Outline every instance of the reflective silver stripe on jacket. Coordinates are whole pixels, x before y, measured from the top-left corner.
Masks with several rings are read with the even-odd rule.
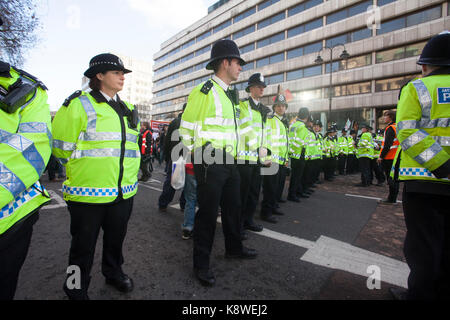
[[[64,142],[66,141],[58,140],[53,140],[53,148],[57,148],[62,150],[65,151],[71,151],[76,150],[76,143]]]
[[[75,150],[72,154],[71,158],[73,159],[77,159],[85,157],[120,157],[120,154],[121,150],[119,149],[106,148],[105,149],[101,149],[79,150]],[[125,150],[125,157],[130,158],[139,158],[141,153],[137,150]]]
[[[437,155],[442,149],[440,145],[436,142],[433,145],[421,153],[421,154],[414,158],[418,163],[423,165],[425,163],[429,161]]]
[[[88,121],[86,131],[95,133],[97,116],[96,112],[92,104],[87,96],[83,95],[79,97],[81,103],[87,115],[88,119]]]
[[[123,135],[119,132],[80,132],[80,134],[78,138],[78,140],[83,141],[121,141]],[[126,133],[126,141],[134,143],[137,143],[138,136],[134,135],[130,133]]]

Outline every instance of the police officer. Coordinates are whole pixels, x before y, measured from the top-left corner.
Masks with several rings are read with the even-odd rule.
[[[225,238],[225,258],[254,259],[257,255],[255,250],[247,248],[242,245],[240,215],[241,211],[240,198],[240,178],[236,163],[238,140],[238,121],[240,116],[239,101],[236,91],[228,90],[231,82],[237,80],[245,62],[240,56],[239,50],[234,41],[225,39],[215,42],[212,48],[210,59],[205,68],[214,71],[212,78],[194,88],[189,96],[186,108],[181,120],[180,131],[183,144],[193,153],[194,170],[197,183],[198,201],[199,209],[196,214],[195,219],[193,254],[194,274],[202,285],[211,286],[215,284],[215,277],[210,267],[210,256],[213,243],[219,206],[221,207],[222,226]]]
[[[404,183],[402,203],[407,231],[404,246],[404,253],[409,269],[407,299],[448,299],[450,295],[449,253],[450,233],[449,201],[450,195],[450,128],[449,124],[450,114],[450,33],[446,31],[430,39],[425,46],[417,63],[422,67],[422,78],[411,81],[402,89],[397,108],[397,131],[400,147],[395,159],[396,175]]]
[[[49,194],[40,183],[39,179],[44,171],[51,155],[51,120],[49,108],[47,101],[46,87],[38,80],[27,73],[0,60],[0,300],[12,300],[15,294],[19,273],[24,262],[29,248],[34,223],[38,220],[38,214],[40,207],[50,202]]]
[[[283,121],[286,110],[288,106],[285,96],[278,92],[273,105],[273,113],[268,118],[267,125],[270,130],[269,150],[273,168],[278,168],[275,174],[265,174],[263,177],[263,199],[261,205],[261,209],[260,216],[262,220],[272,223],[277,223],[278,221],[273,215],[282,215],[284,214],[277,209],[277,198],[280,197],[280,176],[283,180],[283,167],[287,166],[288,162],[288,147],[289,143],[288,136],[288,130],[284,121]]]
[[[370,125],[363,125],[361,130],[362,132],[361,136],[358,142],[357,149],[357,156],[361,173],[361,183],[354,186],[367,187],[371,184],[371,168],[370,163],[372,158],[374,145],[373,144],[372,136],[370,132]]]
[[[242,228],[257,232],[263,231],[263,227],[255,223],[253,218],[258,202],[259,195],[261,187],[261,167],[260,154],[267,154],[267,135],[266,120],[270,109],[263,105],[260,101],[264,93],[265,84],[263,75],[260,73],[255,73],[249,78],[247,87],[245,90],[250,94],[249,98],[240,102],[240,123],[239,127],[240,133],[240,141],[238,147],[238,158],[239,162],[238,169],[240,174],[241,186],[241,201],[242,209],[241,218]],[[242,232],[243,238],[247,237],[246,233]]]
[[[347,131],[344,129],[342,129],[340,138],[339,136],[338,139],[339,152],[338,159],[338,171],[340,175],[342,175],[346,174],[346,170],[348,170],[348,168],[346,168],[348,153],[348,148]]]
[[[133,291],[133,280],[122,271],[123,258],[122,247],[133,205],[133,198],[137,191],[137,179],[140,163],[140,153],[138,144],[139,122],[137,111],[133,105],[120,99],[117,94],[123,87],[125,78],[124,74],[129,72],[118,57],[112,54],[99,54],[90,60],[89,67],[83,74],[90,79],[89,85],[92,90],[90,93],[77,91],[66,100],[56,114],[53,123],[53,154],[67,167],[67,179],[63,184],[63,194],[68,206],[71,219],[70,229],[72,237],[69,258],[69,265],[77,266],[81,273],[81,288],[74,287],[68,276],[63,288],[70,299],[89,299],[87,294],[97,238],[100,228],[104,230],[103,242],[102,271],[107,283],[123,293]]]
[[[379,201],[380,203],[387,204],[395,204],[396,202],[399,189],[399,184],[390,177],[390,173],[395,155],[399,146],[399,142],[397,138],[395,118],[396,118],[396,113],[392,110],[388,110],[384,112],[384,120],[387,125],[384,132],[384,136],[382,142],[382,147],[379,158],[377,160],[378,164],[382,166],[385,174],[387,178],[389,189],[389,194],[387,198]]]
[[[148,122],[143,122],[141,132],[139,136],[139,144],[141,152],[141,157],[140,170],[142,171],[142,175],[139,181],[148,181],[151,177],[152,165],[150,157],[151,157],[152,135],[150,129],[149,131],[149,126]]]
[[[374,175],[377,180],[377,182],[376,186],[382,186],[385,180],[385,178],[382,170],[379,164],[378,164],[377,160],[379,156],[381,143],[382,143],[382,138],[380,141],[377,133],[372,133],[373,129],[372,127],[369,127],[369,132],[371,133],[372,137],[372,141],[373,147],[371,150],[370,173],[370,177],[369,184],[372,185]]]
[[[358,162],[356,156],[356,139],[357,139],[355,130],[350,130],[350,134],[347,139],[348,143],[348,147],[347,168],[347,174],[352,174],[356,172],[357,172]]]
[[[305,159],[306,146],[309,142],[309,131],[306,125],[306,123],[310,115],[308,108],[304,107],[299,110],[297,120],[289,127],[289,151],[291,162],[291,174],[289,186],[289,190],[287,200],[295,202],[301,202],[297,194],[305,196],[302,187],[302,181],[306,164]]]
[[[322,123],[320,120],[316,120],[313,125],[313,129],[314,133],[315,133],[317,146],[318,156],[316,160],[313,161],[315,162],[314,169],[315,167],[314,182],[316,184],[321,184],[320,178],[320,174],[322,170],[323,166],[324,146],[324,142],[323,137],[321,133],[322,129]]]

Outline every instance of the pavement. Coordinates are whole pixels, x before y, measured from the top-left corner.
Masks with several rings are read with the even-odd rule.
[[[211,258],[211,267],[217,278],[217,284],[211,288],[202,287],[192,275],[192,240],[181,240],[181,226],[183,215],[177,204],[180,191],[176,195],[172,205],[165,214],[157,210],[157,202],[165,176],[160,166],[156,165],[152,179],[145,183],[140,183],[123,249],[125,262],[122,269],[135,281],[135,291],[123,295],[106,284],[101,273],[102,232],[98,239],[89,293],[92,300],[168,300],[189,301],[224,300],[392,300],[388,290],[390,286],[404,287],[407,275],[402,250],[405,229],[401,203],[390,205],[377,204],[376,199],[387,196],[387,186],[355,187],[360,175],[337,176],[335,180],[318,185],[314,194],[298,204],[290,202],[281,205],[281,209],[285,214],[276,225],[255,219],[266,227],[262,233],[251,233],[244,245],[258,250],[258,258],[254,260],[229,260],[224,258],[224,241],[219,217]],[[20,300],[67,300],[61,288],[65,279],[70,245],[70,219],[61,194],[61,182],[49,182],[45,175],[41,180],[52,193],[53,199],[51,206],[41,209],[40,218],[35,226],[30,250],[21,272],[15,299]],[[365,269],[372,264],[381,265],[380,288],[368,289],[369,274]]]

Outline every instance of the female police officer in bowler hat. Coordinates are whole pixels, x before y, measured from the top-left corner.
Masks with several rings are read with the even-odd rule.
[[[127,225],[133,206],[133,197],[137,191],[137,179],[140,162],[140,154],[138,145],[139,123],[136,110],[133,105],[121,100],[117,94],[124,87],[124,74],[129,72],[117,56],[110,54],[101,54],[92,58],[84,75],[90,79],[89,85],[92,91],[88,92],[77,91],[66,100],[55,116],[53,123],[53,154],[66,166],[67,179],[63,184],[63,192],[71,218],[70,230],[72,237],[69,259],[69,273],[64,286],[64,290],[70,299],[89,299],[87,294],[97,238],[100,228],[104,230],[103,242],[102,271],[107,283],[122,292],[130,292],[133,288],[133,281],[123,271],[121,267],[123,263],[122,248],[127,229]],[[75,278],[77,271],[81,276],[81,285],[77,285]]]

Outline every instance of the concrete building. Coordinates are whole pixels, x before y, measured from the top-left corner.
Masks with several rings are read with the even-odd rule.
[[[122,99],[135,105],[138,109],[141,121],[149,121],[151,118],[150,113],[151,109],[152,91],[152,78],[153,72],[151,63],[116,53],[112,53],[120,58],[127,69],[132,70],[132,72],[125,75],[125,82],[123,90],[118,94]],[[81,87],[83,91],[89,90],[89,79],[83,76]]]
[[[395,108],[401,86],[410,79],[420,74],[420,69],[416,62],[427,40],[438,33],[450,29],[450,1],[435,0],[231,0],[218,2],[210,8],[206,16],[161,44],[161,50],[154,55],[153,100],[152,119],[168,120],[176,116],[193,88],[210,77],[211,72],[206,70],[205,66],[210,57],[211,44],[220,39],[231,38],[238,44],[243,58],[248,62],[235,85],[240,91],[240,97],[245,98],[248,94],[244,91],[248,77],[255,72],[261,72],[269,85],[265,91],[264,104],[271,106],[279,84],[284,89],[289,89],[293,97],[287,112],[292,116],[303,106],[309,107],[315,119],[321,118],[323,123],[327,124],[331,91],[332,96],[331,119],[341,129],[348,119],[368,123],[377,128],[384,127],[380,120],[383,110]],[[339,58],[344,49],[351,56],[344,60]],[[330,52],[333,47],[333,62],[330,75]],[[323,58],[323,63],[317,63],[318,54]]]

